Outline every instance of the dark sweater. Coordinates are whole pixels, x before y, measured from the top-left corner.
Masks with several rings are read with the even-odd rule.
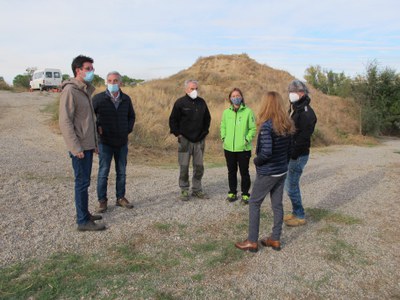
[[[97,128],[102,127],[102,135],[99,134],[99,142],[112,147],[120,147],[124,145],[128,142],[128,134],[132,132],[135,121],[135,114],[130,97],[120,91],[120,101],[118,108],[116,108],[110,96],[107,91],[94,95],[93,100],[93,105],[95,113],[97,117]]]
[[[293,137],[292,144],[292,151],[291,158],[296,160],[299,156],[308,155],[310,151],[311,139],[317,120],[317,118],[313,110],[310,105],[311,100],[308,95],[304,95],[300,100],[292,104],[291,109],[293,109],[291,116],[294,122],[296,128],[296,132]]]
[[[195,99],[190,98],[187,94],[183,97],[177,99],[173,107],[169,120],[170,132],[176,136],[182,135],[190,141],[195,143],[200,141],[205,138],[209,131],[211,119],[210,113],[206,103],[202,98],[198,97]]]
[[[257,155],[254,159],[254,163],[256,166],[256,170],[257,174],[264,175],[278,175],[287,172],[288,168],[288,163],[290,155],[291,136],[281,136],[276,134],[273,129],[271,120],[268,120],[262,124],[258,136],[257,140],[256,155]]]

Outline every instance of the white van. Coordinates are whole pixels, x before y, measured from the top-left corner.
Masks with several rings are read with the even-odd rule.
[[[55,88],[60,89],[61,84],[62,80],[62,74],[60,69],[45,68],[47,69],[37,70],[33,73],[31,82],[30,83],[31,90],[47,90]]]

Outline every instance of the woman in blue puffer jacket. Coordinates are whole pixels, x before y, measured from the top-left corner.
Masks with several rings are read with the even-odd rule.
[[[261,240],[261,244],[267,247],[271,247],[275,250],[280,250],[280,237],[282,229],[283,219],[283,206],[282,202],[284,185],[290,157],[291,136],[295,131],[294,123],[287,114],[282,96],[276,92],[268,92],[263,98],[260,110],[257,119],[257,125],[259,132],[257,141],[256,156],[254,160],[257,173],[249,203],[249,232],[247,240],[235,244],[236,247],[242,250],[254,252],[258,252],[258,243],[260,216],[260,207],[267,194],[270,194],[272,210],[274,217],[274,222],[271,236]]]

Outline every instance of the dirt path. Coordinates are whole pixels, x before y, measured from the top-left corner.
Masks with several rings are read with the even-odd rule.
[[[360,224],[337,228],[332,224],[311,219],[307,226],[300,228],[284,228],[283,237],[284,250],[280,252],[261,252],[243,259],[241,270],[218,274],[210,281],[209,291],[221,288],[232,291],[232,295],[246,295],[253,299],[280,298],[320,298],[309,290],[318,290],[329,298],[400,298],[400,276],[399,272],[400,252],[399,220],[400,210],[400,139],[386,139],[381,145],[372,147],[336,146],[314,150],[306,169],[302,183],[305,206],[310,209],[325,209],[362,220]],[[0,92],[0,267],[33,257],[43,258],[57,251],[75,251],[81,253],[91,253],[134,238],[155,222],[180,222],[190,226],[224,219],[237,210],[247,209],[236,204],[228,205],[224,200],[227,188],[226,167],[205,169],[204,188],[212,197],[208,200],[183,203],[175,198],[179,191],[177,184],[178,169],[144,167],[138,164],[139,158],[131,158],[128,165],[127,188],[127,197],[133,200],[135,208],[132,212],[111,206],[103,218],[109,228],[106,232],[85,234],[76,232],[73,196],[73,181],[72,170],[62,137],[51,131],[47,123],[49,116],[41,112],[45,105],[54,101],[56,94],[18,93]],[[353,247],[352,257],[345,264],[339,263],[333,264],[323,259],[325,251],[335,251],[332,245],[336,240]],[[97,163],[95,158],[90,196],[90,208],[92,212],[97,204],[95,190]],[[268,234],[269,228],[261,228],[261,234]],[[110,187],[111,205],[115,198]],[[331,290],[323,290],[328,281]],[[112,172],[109,184],[114,184]],[[286,198],[285,209],[290,209]],[[254,181],[255,174],[252,168],[251,174]]]

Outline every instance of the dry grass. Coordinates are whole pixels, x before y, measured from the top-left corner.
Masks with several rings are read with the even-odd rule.
[[[256,114],[259,108],[259,100],[266,91],[275,90],[286,96],[286,89],[289,82],[295,78],[287,72],[273,69],[266,65],[260,64],[243,53],[242,55],[219,55],[198,59],[193,66],[168,78],[149,81],[135,87],[123,87],[124,92],[132,98],[137,116],[137,120],[131,140],[132,147],[141,153],[145,150],[148,156],[161,157],[164,153],[171,157],[176,145],[176,139],[169,133],[168,118],[176,99],[184,95],[184,89],[183,84],[186,79],[199,79],[199,95],[205,99],[209,107],[212,117],[207,149],[211,153],[216,154],[221,152],[221,146],[219,142],[219,129],[222,112],[229,105],[227,100],[230,90],[235,87],[239,87],[243,92],[247,105],[253,109]],[[311,93],[312,105],[318,117],[318,121],[313,140],[313,146],[321,146],[333,144],[359,143],[358,107],[353,101],[331,96],[327,96],[309,86]]]

